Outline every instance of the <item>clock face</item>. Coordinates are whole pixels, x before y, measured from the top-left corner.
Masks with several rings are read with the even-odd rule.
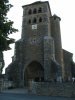
[[[37,24],[33,25],[32,24],[32,28],[33,30],[37,29]]]

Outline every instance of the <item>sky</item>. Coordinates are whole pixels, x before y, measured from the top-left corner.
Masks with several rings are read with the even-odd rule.
[[[68,51],[73,53],[73,59],[75,62],[75,44],[74,46],[75,42],[75,10],[74,12],[75,8],[75,0],[46,0],[49,1],[50,6],[52,14],[52,15],[55,14],[61,18],[60,26],[61,30],[62,46],[62,48]],[[14,21],[14,25],[12,25],[20,31],[16,33],[14,33],[8,37],[13,38],[16,40],[16,41],[21,38],[22,23],[22,19],[23,11],[22,6],[25,5],[32,3],[36,1],[40,1],[38,0],[9,0],[9,1],[13,6],[8,13],[8,18],[13,21]],[[11,63],[12,59],[11,59],[14,54],[14,44],[13,44],[11,45],[10,45],[12,49],[13,50],[5,51],[4,50],[4,54],[5,66],[3,70],[3,74],[5,72],[5,68]],[[43,1],[47,1],[45,0],[40,0]]]

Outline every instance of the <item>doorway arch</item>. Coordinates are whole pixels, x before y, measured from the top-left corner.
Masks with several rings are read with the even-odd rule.
[[[28,82],[32,80],[38,82],[39,81],[43,81],[44,79],[44,71],[43,67],[40,63],[36,61],[33,61],[29,64],[28,65],[25,70],[24,73],[24,85],[27,86],[28,86]]]

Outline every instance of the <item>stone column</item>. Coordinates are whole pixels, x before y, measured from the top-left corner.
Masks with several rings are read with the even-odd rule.
[[[47,36],[45,36],[44,39],[44,77],[45,81],[51,81],[51,60],[54,60],[55,59],[54,46],[54,42],[52,38]]]

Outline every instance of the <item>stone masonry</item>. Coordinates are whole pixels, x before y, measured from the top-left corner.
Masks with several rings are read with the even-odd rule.
[[[24,6],[23,7],[23,18],[22,31],[22,35],[20,40],[16,42],[15,47],[14,61],[15,61],[18,63],[16,64],[18,68],[14,68],[18,70],[16,72],[19,74],[16,74],[19,80],[18,80],[20,84],[18,85],[21,86],[25,86],[27,87],[30,81],[35,80],[40,81],[52,81],[57,80],[58,77],[62,77],[62,74],[57,72],[61,72],[62,68],[61,60],[59,61],[58,62],[55,56],[56,55],[55,50],[56,47],[55,46],[54,37],[52,35],[51,24],[52,24],[51,21],[52,15],[50,9],[49,4],[46,0],[46,2],[36,2],[32,4]],[[61,45],[61,40],[59,40],[59,44],[57,43],[59,45],[60,45],[58,49],[60,50],[58,50],[60,55],[59,56],[61,56]],[[51,66],[52,62],[55,63],[54,66]],[[57,66],[57,65],[60,65],[59,70]],[[56,16],[55,16],[57,21],[58,17]],[[58,31],[58,34],[60,34],[60,31]],[[55,69],[52,67],[56,67]],[[60,59],[62,57],[58,58]],[[56,70],[56,71],[53,70],[57,69]],[[59,19],[58,22],[59,24]]]
[[[31,85],[33,81],[38,83],[39,82],[60,82],[64,81],[69,78],[68,77],[68,76],[70,77],[69,81],[71,81],[72,77],[71,70],[67,71],[68,69],[68,65],[66,69],[66,63],[70,64],[69,69],[71,69],[72,65],[72,53],[66,51],[62,49],[61,35],[60,28],[60,22],[61,18],[56,15],[52,15],[48,0],[43,2],[39,1],[28,5],[23,6],[23,15],[22,28],[22,32],[21,39],[19,40],[15,43],[15,47],[13,59],[12,63],[10,64],[6,70],[6,73],[10,80],[11,79],[17,87],[27,87],[27,88],[31,87]],[[65,57],[67,56],[69,58],[69,62]],[[68,72],[65,72],[66,71]]]

